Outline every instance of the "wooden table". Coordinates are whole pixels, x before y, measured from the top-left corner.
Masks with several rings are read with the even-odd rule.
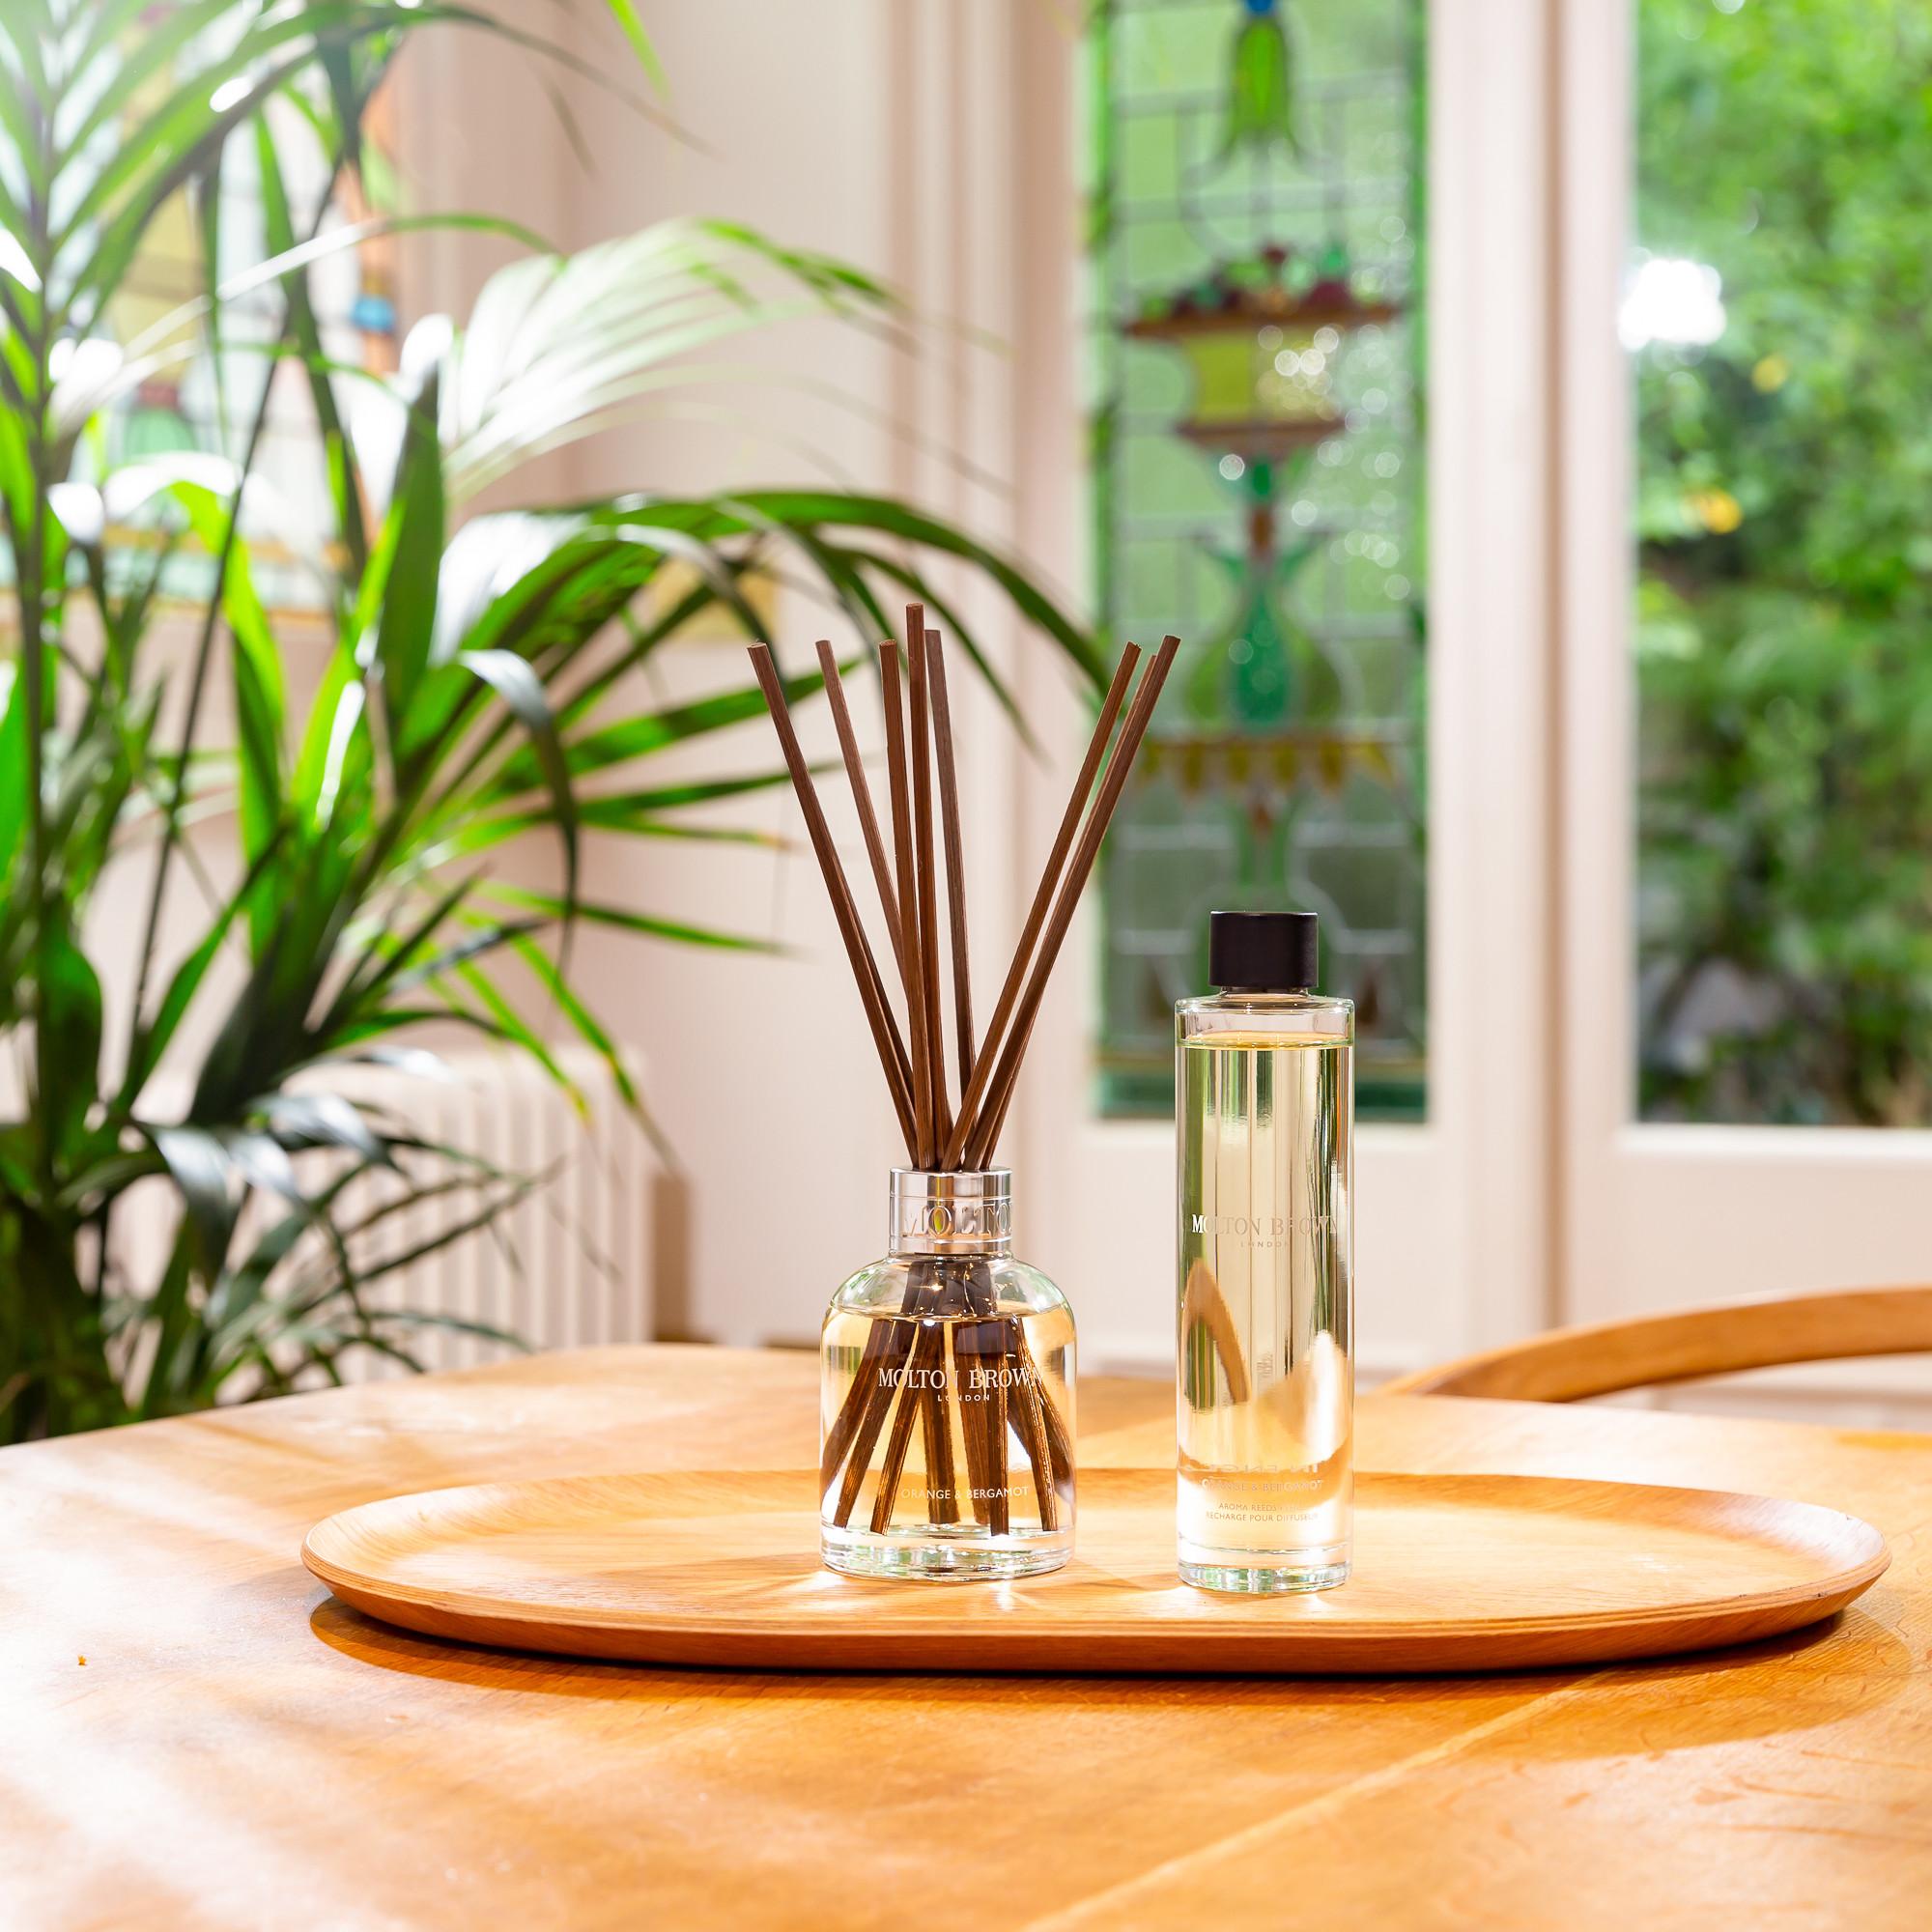
[[[801,1356],[659,1348],[539,1357],[482,1372],[321,1394],[0,1453],[0,1927],[49,1928],[504,1928],[777,1925],[1195,1927],[1220,1922],[1418,1928],[1927,1927],[1932,1913],[1932,1437],[1625,1411],[1414,1398],[1363,1404],[1362,1459],[1371,1467],[1524,1470],[1776,1492],[1861,1513],[1890,1538],[1894,1567],[1863,1602],[1820,1634],[1677,1662],[1488,1679],[1316,1681],[757,1677],[600,1665],[452,1647],[389,1630],[338,1607],[298,1564],[298,1538],[319,1516],[384,1492],[509,1476],[646,1467],[810,1464],[812,1362]],[[1154,1383],[1083,1383],[1083,1459],[1129,1465],[1172,1455],[1170,1393]]]

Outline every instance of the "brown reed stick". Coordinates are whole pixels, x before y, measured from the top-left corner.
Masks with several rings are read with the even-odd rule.
[[[888,858],[875,813],[835,652],[828,639],[819,639],[815,646],[826,693],[862,831],[880,897],[895,957],[904,979],[903,938]]]
[[[1143,676],[1127,719],[1074,851],[1027,985],[1014,1013],[1011,1028],[968,1139],[965,1157],[972,1167],[983,1166],[997,1141],[1016,1085],[1019,1066],[1052,969],[1119,799],[1132,768],[1179,641],[1171,634]]]
[[[846,1463],[844,1482],[838,1486],[838,1507],[833,1511],[833,1524],[841,1530],[852,1520],[852,1505],[858,1501],[858,1492],[866,1487],[866,1470],[871,1467],[871,1452],[879,1440],[879,1433],[894,1400],[889,1386],[886,1394],[867,1404],[852,1436],[852,1461]],[[895,1343],[886,1367],[881,1369],[881,1377],[898,1372],[912,1351],[912,1343]],[[913,1325],[895,1321],[895,1328]]]
[[[922,1391],[923,1440],[929,1520],[940,1524],[959,1521],[949,1406],[946,1391],[947,1357],[943,1332],[935,1351],[942,1381]]]
[[[893,1333],[886,1356],[877,1371],[879,1381],[862,1410],[855,1432],[834,1517],[835,1526],[846,1526],[870,1464],[874,1446],[914,1347],[915,1322],[895,1320],[888,1325]]]
[[[831,1429],[826,1432],[821,1450],[821,1497],[831,1487],[844,1463],[870,1399],[876,1370],[887,1359],[892,1347],[891,1323],[876,1321],[869,1328],[855,1376]]]
[[[921,1167],[982,1166],[996,1144],[1050,974],[1144,736],[1178,644],[1171,637],[1142,677],[1103,777],[1099,772],[1141,654],[1128,644],[1114,678],[983,1039],[973,1041],[962,815],[942,639],[916,603],[907,608],[907,673],[892,641],[879,646],[893,838],[890,856],[872,803],[836,659],[827,640],[817,644],[830,705],[906,999],[912,1052],[906,1049],[789,717],[783,684],[767,645],[751,651],[870,1025],[911,1159]],[[936,1261],[911,1270],[898,1318],[874,1322],[822,1452],[821,1486],[838,1526],[849,1522],[889,1423],[869,1520],[874,1532],[888,1532],[917,1426],[923,1443],[928,1520],[935,1523],[962,1521],[951,1412],[957,1407],[973,1519],[998,1537],[1010,1532],[1009,1429],[1028,1458],[1041,1527],[1055,1528],[1073,1463],[1069,1424],[1048,1398],[1021,1323],[1000,1313],[989,1271],[976,1263],[963,1280]],[[942,1020],[933,789],[936,765],[946,874],[961,1104],[955,1121],[948,1104]]]
[[[924,1293],[932,1285],[928,1271],[916,1265],[910,1271],[899,1313],[906,1321],[875,1320],[868,1331],[856,1372],[830,1430],[825,1435],[821,1452],[821,1496],[828,1492],[863,1430],[867,1445],[876,1437],[875,1410],[881,1418],[892,1406],[896,1388],[894,1378],[913,1344],[907,1338]],[[865,1472],[862,1466],[856,1476],[849,1474],[841,1495],[841,1509],[848,1510]],[[935,1389],[935,1400],[944,1399]]]
[[[965,873],[953,732],[952,724],[942,639],[938,630],[927,630],[924,635],[938,771],[940,811],[947,876],[956,1041],[957,1074],[962,1094],[972,1075],[975,1061]]]
[[[1057,1485],[1068,1477],[1073,1467],[1072,1445],[1065,1420],[1055,1404],[1042,1395],[1041,1406],[1054,1480]],[[1029,1373],[1035,1386],[1043,1390],[1045,1386],[1024,1332],[1020,1330],[1018,1341],[1018,1354],[1023,1371]]]
[[[968,1320],[952,1325],[953,1378],[967,1463],[968,1501],[974,1520],[983,1525],[991,1521],[990,1494],[993,1485],[990,1476],[991,1448],[985,1426],[987,1411],[985,1404],[972,1396],[970,1361],[977,1358],[977,1339],[980,1323]]]
[[[915,819],[908,794],[907,709],[896,643],[886,639],[879,647],[881,692],[885,714],[889,794],[898,883],[896,897],[900,965],[912,1041],[912,1076],[916,1131],[908,1151],[915,1166],[930,1167],[939,1152],[931,1061],[931,1006],[928,975],[936,970],[935,941],[928,940],[923,923],[914,838]],[[857,1376],[827,1436],[822,1456],[822,1492],[829,1492],[842,1463],[846,1465],[834,1519],[842,1525],[855,1503],[877,1435],[895,1403],[894,1374],[905,1364],[901,1323],[877,1322],[868,1336]],[[906,1436],[915,1406],[904,1405],[888,1442],[889,1466],[883,1469],[873,1507],[889,1520],[903,1467]],[[950,1460],[951,1437],[945,1422],[943,1393],[934,1389],[919,1407],[926,1416],[926,1442],[937,1433]],[[909,1276],[900,1315],[913,1316],[925,1284],[917,1268]],[[896,1441],[897,1461],[890,1461]]]
[[[903,1473],[913,1427],[923,1410],[923,1384],[936,1350],[943,1353],[944,1332],[935,1324],[922,1326],[909,1355],[897,1392],[897,1403],[876,1489],[870,1526],[875,1534],[884,1534],[890,1527],[896,1494]]]
[[[904,1045],[886,999],[876,966],[789,715],[783,685],[768,644],[753,644],[748,653],[779,735],[783,755],[833,907],[904,1137],[910,1151],[915,1141],[912,1088]]]
[[[1049,912],[1064,862],[1074,840],[1086,803],[1130,684],[1140,651],[1128,641],[1119,662],[1038,882],[980,1048],[979,1062],[964,1088],[957,1121],[942,1160],[947,1169],[959,1168],[985,1089],[994,1071],[1000,1040],[1022,989],[1035,944]]]
[[[931,1143],[935,1157],[951,1137],[952,1122],[946,1096],[944,1049],[941,1027],[936,873],[931,769],[929,682],[923,606],[914,603],[907,608],[907,639],[911,671],[910,748],[918,891],[920,953],[919,978],[925,1009],[924,1029],[934,1129]]]
[[[1025,1448],[1033,1475],[1037,1504],[1042,1530],[1052,1531],[1058,1524],[1058,1496],[1043,1411],[1047,1406],[1025,1347],[1024,1333],[1017,1318],[1008,1318],[1007,1356],[1015,1367],[1011,1406],[1015,1428]]]
[[[885,712],[889,791],[896,865],[901,939],[899,954],[911,1042],[911,1065],[916,1132],[910,1151],[915,1166],[927,1168],[938,1155],[925,1033],[926,1009],[922,979],[923,951],[919,922],[919,901],[909,786],[905,708],[898,644],[888,639],[878,646],[882,696]]]
[[[1010,1499],[1008,1484],[1006,1363],[1007,1359],[1007,1322],[993,1318],[978,1324],[986,1378],[984,1429],[989,1454],[989,1528],[995,1536],[1008,1534],[1010,1527]]]

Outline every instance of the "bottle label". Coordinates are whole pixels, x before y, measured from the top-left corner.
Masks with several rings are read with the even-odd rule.
[[[925,1240],[1004,1242],[1011,1237],[1011,1196],[979,1199],[968,1196],[947,1201],[917,1197],[900,1201],[896,1231],[901,1242]]]
[[[1335,1216],[1327,1211],[1298,1215],[1212,1214],[1196,1211],[1188,1216],[1188,1231],[1196,1236],[1241,1243],[1251,1247],[1267,1247],[1285,1242],[1297,1235],[1327,1234],[1335,1226]]]
[[[1044,1386],[1037,1369],[1028,1362],[1008,1358],[993,1364],[960,1361],[956,1378],[957,1399],[963,1402],[987,1401],[996,1390]],[[954,1388],[954,1378],[944,1365],[919,1367],[888,1364],[877,1369],[876,1379],[881,1387],[948,1390]]]

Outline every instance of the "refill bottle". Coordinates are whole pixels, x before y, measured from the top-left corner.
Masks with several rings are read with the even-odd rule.
[[[1345,1580],[1350,1571],[1352,1489],[1352,1003],[1317,994],[1318,920],[1301,912],[1216,912],[1210,916],[1210,994],[1177,1005],[1179,1570],[1184,1581],[1209,1589],[1260,1593],[1327,1589]]]

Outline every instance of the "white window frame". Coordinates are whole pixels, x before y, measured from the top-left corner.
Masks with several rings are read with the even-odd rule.
[[[1364,1378],[1372,1378],[1541,1324],[1552,1313],[1551,918],[1548,744],[1550,676],[1549,238],[1547,0],[1435,0],[1430,12],[1429,739],[1428,1121],[1416,1125],[1371,1123],[1358,1131],[1358,1293]],[[1037,1033],[1010,1151],[1026,1194],[1016,1205],[1029,1251],[1068,1288],[1082,1323],[1084,1360],[1095,1367],[1164,1366],[1172,1357],[1173,1137],[1168,1123],[1101,1121],[1093,1112],[1096,909],[1090,903]],[[1027,313],[1042,322],[1022,341],[1020,522],[1034,552],[1069,582],[1085,581],[1083,508],[1066,480],[1082,474],[1067,221],[1050,196],[1022,205],[1016,245]],[[1021,769],[1023,873],[1044,852],[1079,735],[1078,714],[1031,657],[1021,668],[1027,705],[1064,755],[1049,772]],[[1019,21],[1031,79],[1025,112],[1051,114],[1073,99],[1068,41]]]
[[[1634,468],[1632,377],[1613,326],[1634,223],[1633,13],[1601,0],[1555,0],[1559,33],[1561,242],[1557,280],[1559,324],[1561,714],[1561,1018],[1564,1314],[1592,1321],[1747,1294],[1920,1281],[1932,1275],[1932,1133],[1918,1130],[1644,1124],[1634,1118],[1634,693],[1629,643],[1635,564],[1630,507]],[[1846,1388],[1926,1388],[1925,1365],[1903,1360],[1833,1373]]]
[[[1932,1132],[1641,1124],[1634,1117],[1632,398],[1614,321],[1631,234],[1633,13],[1604,0],[1434,0],[1430,10],[1429,1117],[1423,1125],[1365,1124],[1359,1138],[1358,1289],[1365,1380],[1559,1321],[1595,1321],[1747,1294],[1925,1278]],[[1171,1358],[1172,1131],[1165,1123],[1102,1122],[1093,1112],[1097,908],[1091,907],[1041,1021],[1012,1145],[1031,1251],[1070,1289],[1094,1365],[1151,1366]],[[1080,464],[1067,231],[1058,204],[1023,202],[1015,245],[1029,328],[1020,346],[1020,531],[1065,581],[1084,582],[1084,508],[1065,488]],[[1032,47],[1027,112],[1049,115],[1071,97],[1071,46],[1019,23],[1016,44]],[[1036,863],[1059,808],[1064,763],[1020,774],[1020,848]],[[1079,716],[1031,658],[1020,668],[1027,701],[1069,757]],[[1835,1372],[1847,1391],[1925,1388],[1922,1364],[1900,1362]]]

